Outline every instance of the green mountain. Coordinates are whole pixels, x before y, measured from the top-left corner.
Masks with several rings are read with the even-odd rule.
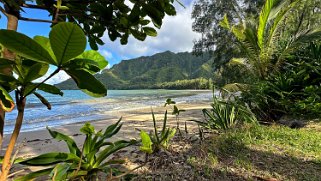
[[[200,78],[211,78],[211,67],[210,58],[208,54],[201,56],[195,56],[187,52],[179,53],[175,53],[168,51],[150,56],[145,56],[133,59],[121,61],[120,63],[115,65],[111,68],[103,71],[99,74],[95,75],[97,79],[107,86],[108,89],[132,89],[155,88],[163,88],[160,86],[166,83],[174,83],[180,80],[189,80],[193,79],[194,82]],[[77,89],[75,84],[71,79],[55,85],[61,89]],[[198,87],[189,87],[193,89]]]

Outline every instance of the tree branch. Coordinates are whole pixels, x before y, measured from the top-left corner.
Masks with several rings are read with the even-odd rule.
[[[56,70],[45,79],[36,86],[26,94],[23,95],[26,95],[22,97],[24,98],[31,93],[36,90],[39,86],[43,84],[48,80],[58,73],[60,70],[60,68],[57,68]]]
[[[36,9],[47,10],[49,9],[45,6],[36,5],[30,4],[22,4],[22,7]]]
[[[6,11],[5,12],[5,8],[4,10],[0,5],[0,10],[7,18],[8,16],[8,15]]]
[[[55,22],[51,20],[36,19],[31,18],[19,17],[19,20],[25,21],[38,22],[53,23]]]

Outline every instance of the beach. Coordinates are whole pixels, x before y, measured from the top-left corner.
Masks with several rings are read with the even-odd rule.
[[[110,141],[113,141],[123,139],[139,139],[139,130],[149,131],[153,129],[152,115],[151,113],[152,109],[156,118],[159,122],[158,127],[162,126],[162,121],[166,108],[168,111],[168,126],[172,127],[176,127],[177,123],[175,115],[171,115],[172,109],[170,106],[164,107],[165,100],[162,97],[162,100],[154,100],[155,104],[153,105],[142,104],[140,105],[133,103],[133,106],[121,109],[114,109],[107,111],[101,112],[100,116],[106,115],[106,119],[93,120],[80,122],[70,123],[58,126],[48,126],[53,130],[61,132],[72,137],[76,142],[80,149],[84,140],[84,135],[79,131],[85,122],[89,122],[94,126],[97,131],[103,129],[116,122],[121,118],[123,125],[119,133],[113,137]],[[68,151],[67,145],[63,142],[59,142],[51,137],[45,127],[42,129],[27,131],[20,133],[16,146],[17,157],[28,158],[44,153],[53,152],[63,152]],[[201,91],[192,95],[176,97],[178,109],[186,110],[179,115],[180,131],[185,132],[185,121],[189,132],[189,133],[198,132],[197,124],[189,120],[203,120],[202,109],[210,107],[210,97],[200,100],[201,99],[195,100],[195,97],[205,94],[209,96],[211,92],[207,91]],[[6,134],[4,140],[2,153],[4,151],[10,137],[10,134]],[[130,160],[132,157],[130,150],[124,154],[124,156]],[[139,146],[135,146],[128,148],[137,152],[139,151]],[[33,169],[37,170],[37,167],[29,167],[28,169],[33,170]],[[90,102],[98,102],[93,100]]]
[[[139,134],[139,130],[149,131],[153,129],[153,124],[152,120],[151,107],[145,107],[137,107],[132,109],[111,111],[105,114],[114,115],[106,120],[92,121],[89,122],[98,130],[103,129],[116,122],[122,117],[122,121],[123,125],[119,133],[107,141],[114,141],[123,139],[127,140],[134,139],[140,139]],[[15,148],[16,157],[25,158],[29,158],[40,154],[52,152],[68,152],[68,148],[65,142],[54,140],[46,129],[45,129],[26,132],[22,132],[19,137]],[[204,101],[202,102],[198,102],[178,104],[177,106],[181,109],[187,110],[181,113],[180,118],[180,130],[185,133],[185,120],[190,135],[197,135],[198,131],[197,124],[188,120],[203,120],[201,109],[210,107],[210,101]],[[121,156],[121,158],[126,160],[126,169],[133,169],[140,165],[145,158],[145,154],[139,151],[139,146],[131,146],[122,151],[119,151],[117,156]],[[63,133],[73,138],[76,142],[79,148],[82,148],[85,137],[79,130],[85,124],[83,123],[74,123],[51,128],[52,129]],[[25,167],[18,165],[13,165],[13,170],[19,174],[17,175],[23,175],[32,171],[43,169],[43,167],[32,167],[34,166]],[[156,120],[161,121],[164,117],[164,113],[166,109],[163,105],[158,106],[153,106],[152,108],[155,114]],[[176,127],[177,123],[174,115],[171,115],[171,111],[169,107],[166,108],[169,112],[168,117],[168,126],[172,127]],[[9,137],[11,135],[6,135],[4,142],[4,149],[1,151],[4,152],[5,148],[8,143]],[[162,122],[159,122],[158,127],[162,127]]]

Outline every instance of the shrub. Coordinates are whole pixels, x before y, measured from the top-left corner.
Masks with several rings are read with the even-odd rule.
[[[132,145],[136,143],[135,139],[130,141],[120,140],[113,143],[107,140],[118,133],[122,126],[120,118],[118,122],[107,127],[104,131],[102,130],[96,132],[94,128],[90,123],[87,123],[79,130],[86,135],[82,150],[78,147],[73,139],[68,136],[53,130],[47,128],[51,136],[58,141],[64,141],[67,145],[69,149],[69,153],[63,152],[57,152],[47,153],[28,159],[21,161],[20,164],[31,166],[49,166],[49,168],[34,172],[19,178],[16,180],[30,180],[41,176],[48,175],[54,180],[78,179],[85,180],[94,180],[99,172],[105,173],[111,176],[110,174],[114,175],[118,170],[111,165],[124,163],[124,160],[111,159],[107,160],[109,156],[113,154],[119,150]]]
[[[226,130],[235,126],[240,123],[247,122],[257,122],[256,118],[252,112],[244,105],[242,105],[242,104],[237,97],[231,97],[226,100],[218,98],[213,93],[213,102],[211,105],[212,108],[210,110],[206,109],[202,110],[205,119],[202,121],[193,120],[196,122],[202,127],[208,129],[213,129]]]

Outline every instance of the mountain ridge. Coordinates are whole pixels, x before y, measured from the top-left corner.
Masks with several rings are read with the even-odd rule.
[[[202,56],[196,56],[188,52],[184,52],[174,53],[170,51],[164,51],[166,52],[157,53],[150,56],[143,56],[127,60],[123,60],[119,63],[114,65],[109,69],[103,70],[100,74],[96,74],[95,77],[103,83],[109,89],[134,89],[157,88],[163,88],[157,86],[169,82],[175,82],[181,80],[196,80],[202,78],[209,79],[211,76],[211,62],[209,54],[205,54]],[[77,89],[76,84],[70,79],[56,85],[59,89]],[[194,86],[193,88],[198,88]]]

